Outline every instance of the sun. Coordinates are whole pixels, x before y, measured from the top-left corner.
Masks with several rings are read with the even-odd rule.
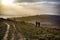
[[[1,1],[2,5],[7,5],[5,6],[12,5],[13,5],[14,0],[3,0]]]

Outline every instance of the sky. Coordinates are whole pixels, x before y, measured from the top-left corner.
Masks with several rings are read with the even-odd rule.
[[[19,16],[17,17],[26,16],[39,15],[43,14],[52,15],[60,15],[60,0],[14,0],[12,4],[10,2],[9,6],[7,3],[4,8],[3,6],[2,9],[1,13],[2,11],[1,15],[2,14],[0,17],[4,16],[8,16],[11,17],[9,16],[13,17],[14,15],[15,17]],[[0,0],[0,1],[1,1],[2,0]],[[5,0],[5,1],[6,1],[7,0]],[[10,1],[11,0],[9,0],[9,1]],[[6,7],[6,5],[7,5],[7,6]]]
[[[45,1],[60,1],[60,0],[16,0],[16,2],[34,2]]]

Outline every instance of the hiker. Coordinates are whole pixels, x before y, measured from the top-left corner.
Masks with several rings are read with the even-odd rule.
[[[36,27],[40,27],[40,22],[36,21]]]
[[[40,22],[38,22],[38,26],[40,27]]]

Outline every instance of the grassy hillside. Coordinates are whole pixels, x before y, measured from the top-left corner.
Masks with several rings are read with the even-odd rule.
[[[5,24],[1,22],[0,23],[0,40],[3,38],[6,31],[6,27],[7,28]]]
[[[22,33],[26,38],[28,40],[57,40],[55,39],[60,40],[60,29],[58,28],[54,28],[42,27],[35,27],[35,25],[23,22],[16,22],[15,24],[16,26],[16,30],[17,28],[18,32]],[[7,27],[3,26],[6,24],[0,23],[0,37],[1,39],[4,34],[5,32],[3,31],[7,30],[5,28]],[[8,40],[10,40],[12,36],[10,35],[14,32],[13,28],[14,29],[11,25],[10,31],[8,36]],[[14,35],[15,33],[15,40],[19,40],[18,39],[17,37],[19,36],[16,37],[17,33],[15,31]],[[13,23],[14,23],[14,22],[13,21]],[[2,36],[1,36],[1,35],[2,35]]]
[[[20,32],[25,35],[25,37],[29,40],[60,40],[60,29],[58,28],[54,28],[42,27],[35,27],[35,25],[27,23],[21,22],[20,22],[16,24],[18,30],[19,28],[20,30]]]
[[[11,19],[3,19],[2,18],[0,19],[0,40],[3,38],[6,31],[7,25],[2,22],[5,22],[8,23],[10,25],[9,33],[8,33],[8,37],[6,38],[9,40],[12,38],[12,34],[14,34],[14,40],[19,40],[19,36],[18,33],[21,33],[26,38],[26,40],[60,40],[60,28],[59,27],[58,28],[50,28],[54,26],[49,26],[47,27],[47,26],[41,26],[41,27],[37,27],[33,24],[32,23],[29,23],[24,21],[45,20],[47,21],[47,20],[51,20],[52,19],[52,20],[60,20],[59,18],[60,18],[60,16],[53,16],[51,15],[52,16],[44,15],[44,16],[40,16],[38,15],[38,16],[29,16],[29,17],[22,17],[22,18],[11,18]],[[14,29],[13,24],[15,25],[15,28],[17,29],[17,31]],[[16,21],[16,20],[19,20],[19,21]],[[53,18],[55,18],[53,19]],[[56,19],[56,18],[58,18]],[[56,26],[57,27],[57,26]]]

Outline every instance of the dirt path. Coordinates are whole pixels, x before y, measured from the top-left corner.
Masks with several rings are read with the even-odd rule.
[[[14,40],[14,33],[12,33],[12,37],[11,40]]]
[[[11,26],[7,23],[5,23],[7,26],[7,30],[4,37],[3,36],[3,40],[7,40],[8,35],[10,27]]]
[[[18,28],[17,30],[15,23],[11,23],[13,22],[9,23],[5,22],[3,23],[7,25],[7,29],[4,36],[2,40],[7,40],[9,39],[7,39],[8,35],[11,25],[13,26],[11,27],[15,28],[11,31],[15,31],[17,34],[16,38],[17,37],[19,38],[16,40],[26,40],[26,39],[23,35],[22,33],[18,32]],[[12,32],[12,38],[10,40],[15,40],[15,34],[16,33]]]
[[[19,32],[18,31],[16,28],[15,24],[13,24],[13,26],[15,30],[18,34],[17,35],[19,36],[19,40],[26,40],[23,35]]]

